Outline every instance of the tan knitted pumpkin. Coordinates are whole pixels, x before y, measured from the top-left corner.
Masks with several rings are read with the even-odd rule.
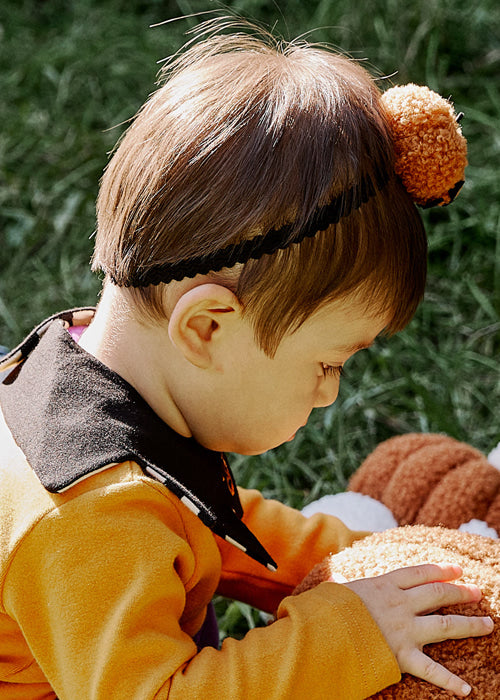
[[[494,631],[490,635],[460,640],[450,640],[424,647],[424,652],[470,684],[472,691],[468,698],[475,700],[497,700],[500,696],[500,543],[496,540],[478,535],[439,528],[420,526],[407,526],[374,534],[337,554],[328,557],[315,567],[298,588],[298,593],[339,575],[348,580],[379,575],[398,568],[429,562],[439,563],[444,561],[459,564],[463,570],[463,581],[479,585],[483,592],[483,598],[479,603],[443,608],[442,612],[491,616],[495,623]],[[408,674],[403,674],[402,680],[371,697],[377,700],[444,700],[450,697],[448,692]]]

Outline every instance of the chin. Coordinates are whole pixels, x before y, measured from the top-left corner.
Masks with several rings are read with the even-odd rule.
[[[224,450],[220,450],[226,452],[231,452],[242,455],[247,456],[254,456],[258,455],[263,454],[284,444],[291,441],[295,436],[289,437],[291,438],[281,440],[269,445],[265,446],[244,446],[240,445]]]
[[[275,447],[261,448],[252,448],[254,449],[248,448],[227,450],[227,452],[233,452],[245,456],[255,456],[263,454],[268,451],[274,448]]]
[[[244,456],[255,456],[263,454],[268,451],[273,449],[283,443],[279,443],[268,446],[259,446],[255,445],[253,446],[230,442],[231,443],[213,443],[209,445],[203,445],[213,451],[238,454]]]
[[[198,436],[194,435],[195,439],[204,447],[212,451],[228,453],[233,453],[245,456],[254,456],[262,454],[292,440],[295,436],[295,434],[287,438],[281,439],[267,445],[249,444],[243,441],[226,440],[222,439],[218,440],[209,437],[205,440]]]

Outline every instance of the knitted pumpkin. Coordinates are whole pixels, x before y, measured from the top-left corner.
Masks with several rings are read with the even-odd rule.
[[[483,599],[478,603],[443,608],[440,612],[469,615],[489,615],[496,624],[492,633],[481,637],[458,640],[449,640],[424,647],[425,653],[467,682],[473,688],[469,698],[476,700],[493,700],[500,697],[500,545],[497,540],[473,534],[423,526],[408,526],[374,534],[353,544],[353,546],[327,558],[313,569],[296,590],[297,594],[327,580],[339,580],[339,576],[349,580],[380,575],[398,568],[430,562],[436,563],[447,562],[459,564],[463,570],[462,581],[479,585],[483,592]],[[443,700],[450,697],[448,692],[408,674],[403,674],[401,681],[372,696],[373,700]]]
[[[483,521],[500,536],[500,471],[490,464],[483,454],[469,445],[440,434],[407,434],[392,438],[382,443],[369,455],[349,482],[349,490],[369,496],[383,504],[389,509],[399,525],[415,524],[440,525],[450,528],[457,528],[471,521]]]

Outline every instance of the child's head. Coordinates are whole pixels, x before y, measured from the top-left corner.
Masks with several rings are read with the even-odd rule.
[[[252,323],[259,345],[272,356],[283,336],[299,327],[319,307],[357,292],[368,315],[385,317],[389,333],[401,329],[411,318],[423,294],[426,266],[426,239],[418,212],[394,173],[392,139],[376,83],[357,62],[320,47],[298,42],[287,45],[247,34],[211,36],[192,45],[168,64],[167,82],[148,99],[116,150],[103,178],[98,201],[98,227],[94,267],[102,269],[115,284],[129,288],[134,300],[145,314],[157,319],[167,315],[168,284],[154,282],[198,274],[233,290]],[[245,249],[244,262],[234,264],[234,245],[250,239],[260,246],[265,235],[264,247],[253,254]],[[207,255],[210,270],[199,263]],[[170,277],[167,265],[176,264]]]

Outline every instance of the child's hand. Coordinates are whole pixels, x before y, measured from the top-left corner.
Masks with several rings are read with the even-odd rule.
[[[489,618],[455,615],[432,615],[428,614],[444,606],[480,601],[482,595],[480,589],[473,585],[448,583],[463,574],[459,566],[446,564],[426,564],[397,570],[377,577],[357,580],[344,584],[360,596],[384,635],[398,662],[401,672],[406,672],[463,697],[469,694],[471,689],[465,682],[422,652],[423,645],[446,640],[486,635],[492,631],[494,622]]]

